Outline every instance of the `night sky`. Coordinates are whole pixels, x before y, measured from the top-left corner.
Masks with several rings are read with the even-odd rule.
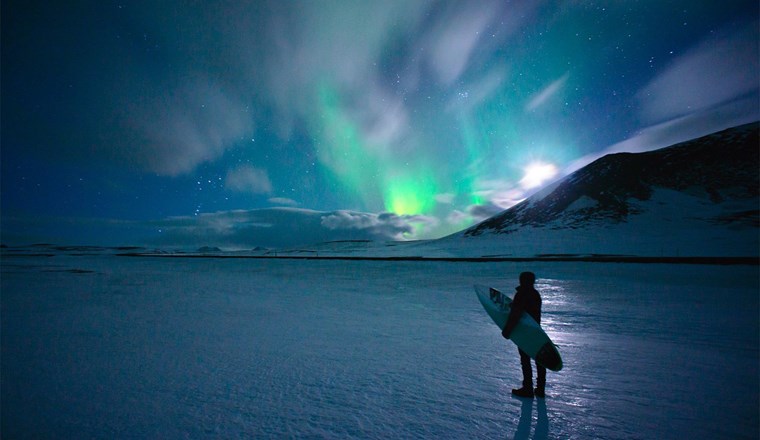
[[[535,190],[609,152],[655,149],[759,118],[758,1],[370,1],[23,1],[2,1],[1,206],[3,244],[55,243],[59,244],[219,246],[231,248],[299,245],[323,240],[436,238],[460,230],[519,202]]]

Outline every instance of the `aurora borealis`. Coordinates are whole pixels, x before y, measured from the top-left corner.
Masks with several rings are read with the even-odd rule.
[[[64,5],[57,2],[2,1],[2,241],[18,243],[140,244],[217,245],[239,247],[282,244],[276,236],[289,235],[288,244],[347,238],[432,238],[455,232],[511,206],[541,186],[608,152],[654,149],[758,118],[758,6],[756,1],[719,2],[659,1],[594,2],[498,1],[321,1],[159,2],[107,1]]]

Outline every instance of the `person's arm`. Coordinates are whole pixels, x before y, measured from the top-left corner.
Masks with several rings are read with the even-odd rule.
[[[509,339],[511,333],[518,323],[525,309],[523,302],[523,296],[518,289],[511,304],[510,313],[508,317],[507,323],[502,331],[502,336],[507,339]]]

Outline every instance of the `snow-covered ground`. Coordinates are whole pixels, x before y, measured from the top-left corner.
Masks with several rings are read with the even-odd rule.
[[[760,248],[760,235],[751,217],[731,225],[719,225],[718,219],[730,218],[738,212],[755,213],[758,205],[758,199],[732,200],[721,203],[713,203],[707,198],[661,188],[654,188],[652,197],[645,201],[630,199],[628,203],[637,213],[624,222],[604,221],[569,228],[563,217],[549,224],[537,227],[529,226],[516,227],[510,234],[487,233],[477,236],[463,238],[464,231],[439,240],[433,240],[425,244],[427,254],[459,256],[472,256],[493,255],[527,257],[543,254],[586,254],[631,255],[653,257],[682,257],[691,256],[750,257],[757,256]],[[573,213],[588,208],[593,202],[586,198],[578,201],[562,213],[567,217],[572,217]],[[540,199],[541,193],[535,199]]]
[[[1,417],[3,438],[501,438],[613,439],[754,438],[759,437],[759,270],[757,266],[648,265],[588,263],[500,263],[149,258],[104,255],[4,256],[2,260],[2,300]],[[479,282],[511,291],[521,270],[535,270],[544,300],[544,327],[559,346],[566,368],[548,376],[547,399],[533,401],[511,398],[510,389],[521,382],[517,349],[502,337],[477,300],[470,286]]]

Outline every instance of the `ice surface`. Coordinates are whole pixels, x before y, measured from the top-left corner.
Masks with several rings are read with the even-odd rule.
[[[2,384],[2,438],[514,438],[609,439],[758,438],[759,419],[758,266],[655,265],[571,263],[496,263],[148,258],[102,255],[4,256],[2,260]],[[520,270],[536,271],[544,301],[543,326],[560,348],[566,367],[548,375],[547,399],[523,402],[509,395],[521,379],[517,349],[502,337],[472,292],[472,283],[483,283],[511,292]]]

